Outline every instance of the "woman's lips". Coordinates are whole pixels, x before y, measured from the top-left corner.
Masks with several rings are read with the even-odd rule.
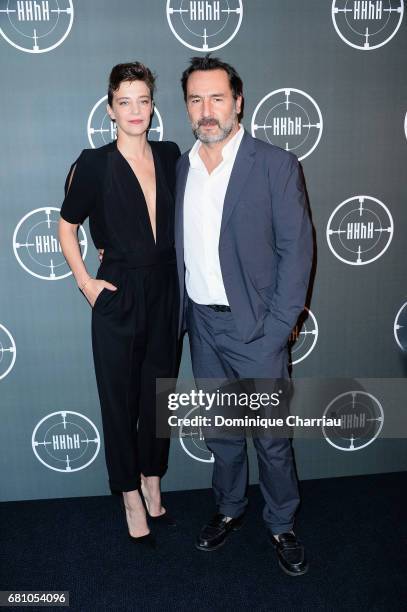
[[[138,120],[130,120],[129,122],[133,124],[138,124],[142,123],[142,120],[140,119],[136,119]]]

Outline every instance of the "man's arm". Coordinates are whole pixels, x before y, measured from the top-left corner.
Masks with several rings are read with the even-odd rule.
[[[313,251],[312,225],[310,220],[304,182],[297,158],[291,154],[287,154],[272,184],[270,184],[272,203],[272,217],[276,254],[278,259],[276,288],[269,309],[270,313],[265,321],[265,330],[271,341],[276,343],[276,350],[285,346],[301,312],[304,308],[312,263]]]

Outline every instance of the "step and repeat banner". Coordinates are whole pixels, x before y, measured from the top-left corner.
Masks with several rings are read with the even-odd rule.
[[[157,74],[156,106],[149,139],[174,140],[184,152],[193,145],[179,79],[191,56],[210,52],[235,66],[243,79],[245,100],[243,124],[253,136],[296,153],[304,169],[316,239],[316,268],[310,299],[290,339],[294,378],[347,379],[339,395],[325,398],[326,406],[347,415],[334,437],[322,434],[319,440],[295,440],[296,462],[300,479],[403,470],[407,469],[406,441],[381,436],[386,427],[386,407],[390,401],[407,410],[407,400],[399,382],[407,373],[407,295],[406,254],[407,219],[406,176],[407,140],[406,20],[403,0],[206,0],[0,0],[0,51],[2,94],[0,289],[0,500],[11,500],[108,494],[100,415],[91,350],[89,305],[79,292],[62,255],[56,232],[66,173],[83,148],[100,147],[115,138],[115,129],[106,113],[107,76],[115,63],[140,60]],[[210,486],[213,459],[207,450],[199,428],[189,428],[172,441],[170,466],[162,488],[172,490]],[[78,231],[84,259],[91,274],[99,264],[86,224]],[[185,339],[180,376],[191,377],[190,355]],[[255,457],[251,450],[251,482],[257,478]],[[383,378],[388,382],[383,386],[371,382]]]

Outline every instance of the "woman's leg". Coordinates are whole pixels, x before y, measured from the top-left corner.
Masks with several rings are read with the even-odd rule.
[[[178,340],[177,335],[178,300],[178,286],[175,266],[168,265],[152,268],[146,278],[145,290],[146,304],[146,350],[141,371],[138,437],[139,459],[143,489],[150,516],[158,516],[166,512],[161,504],[160,485],[160,478],[165,474],[167,467],[170,441],[168,429],[168,438],[157,438],[156,397],[156,379],[163,378],[175,378],[177,371]]]
[[[144,336],[139,320],[140,314],[137,307],[132,305],[131,295],[122,286],[120,292],[106,292],[98,299],[92,312],[92,338],[95,369],[101,408],[104,436],[105,453],[111,491],[122,492],[130,535],[138,537],[149,533],[145,512],[139,492],[140,484],[140,469],[137,444],[137,429],[141,364],[145,349]]]

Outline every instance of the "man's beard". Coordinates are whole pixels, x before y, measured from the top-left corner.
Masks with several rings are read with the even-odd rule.
[[[207,144],[221,142],[227,138],[230,134],[237,123],[237,114],[234,112],[225,123],[221,124],[218,120],[212,117],[204,117],[198,121],[191,124],[193,132],[196,138],[200,140],[200,142]],[[212,124],[217,125],[220,131],[216,134],[211,134],[201,131],[201,127],[209,124],[212,125]]]

